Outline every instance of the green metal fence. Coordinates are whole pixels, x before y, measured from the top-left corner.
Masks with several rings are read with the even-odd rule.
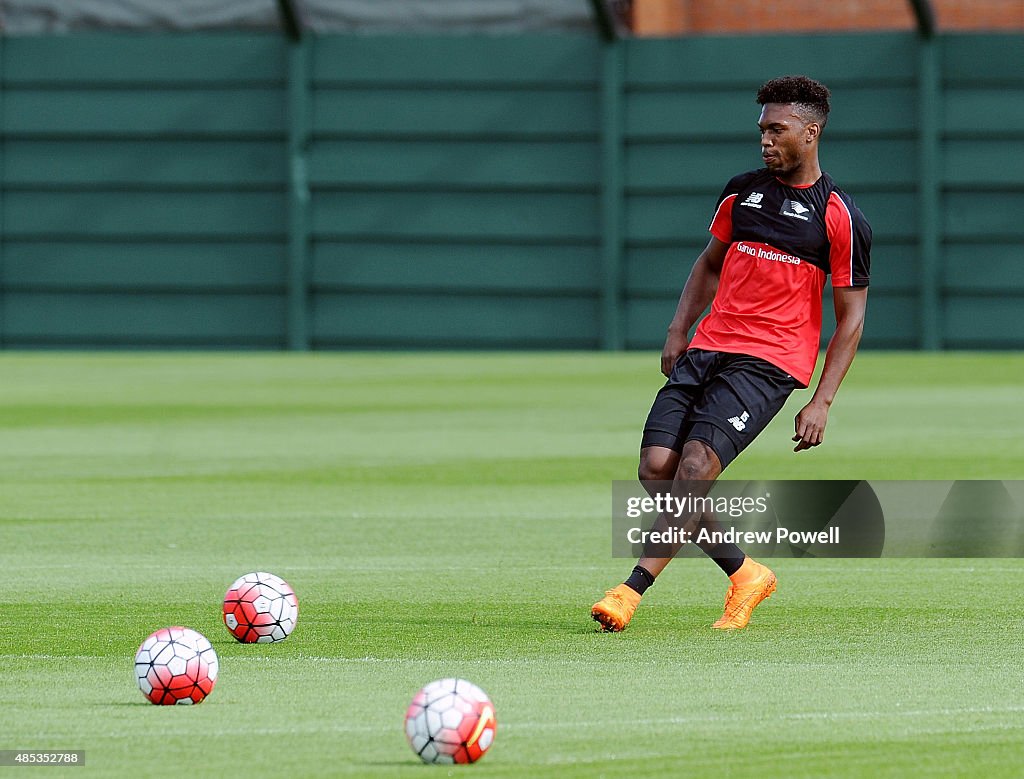
[[[1024,332],[1017,322],[1024,298],[1024,70],[1024,36],[958,36],[924,40],[906,34],[637,40],[612,43],[572,36],[402,38],[329,36],[293,43],[272,35],[108,35],[0,39],[0,343],[9,348],[85,346],[255,348],[435,347],[658,348],[689,266],[703,244],[715,197],[731,174],[758,166],[756,86],[774,75],[803,71],[830,84],[835,106],[823,141],[822,163],[868,214],[876,235],[866,345],[896,348],[1021,348]]]

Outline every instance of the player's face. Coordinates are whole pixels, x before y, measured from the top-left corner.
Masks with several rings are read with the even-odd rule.
[[[795,113],[791,104],[769,103],[763,106],[758,124],[761,132],[761,142],[762,158],[767,169],[777,176],[784,177],[800,168],[812,149],[817,130],[817,125],[807,123]]]

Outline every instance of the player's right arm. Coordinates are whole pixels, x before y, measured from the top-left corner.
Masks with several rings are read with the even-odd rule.
[[[669,328],[661,359],[661,371],[666,377],[670,374],[675,363],[688,346],[690,329],[712,301],[717,290],[723,262],[729,245],[713,236],[696,261],[684,286],[673,318]]]

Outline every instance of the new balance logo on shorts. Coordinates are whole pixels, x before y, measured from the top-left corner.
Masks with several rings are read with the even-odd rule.
[[[743,411],[740,415],[729,418],[727,421],[732,424],[737,431],[743,431],[749,418],[749,414],[747,411]]]

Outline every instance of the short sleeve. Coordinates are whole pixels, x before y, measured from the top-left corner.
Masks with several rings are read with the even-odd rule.
[[[872,231],[866,219],[850,198],[837,190],[830,192],[825,218],[827,235],[830,245],[829,260],[833,287],[857,287],[868,286],[870,279],[870,258]]]
[[[732,207],[739,190],[741,182],[746,176],[737,176],[730,180],[722,192],[717,202],[716,208],[709,229],[713,236],[724,243],[732,244]]]

